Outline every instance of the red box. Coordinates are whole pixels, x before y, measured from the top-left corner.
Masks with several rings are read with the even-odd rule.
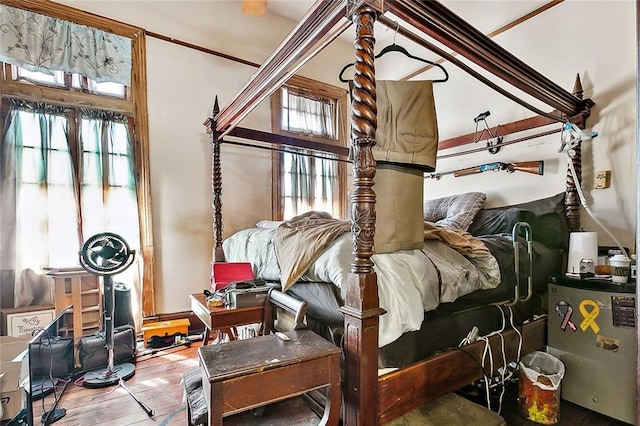
[[[253,280],[254,276],[251,263],[249,262],[213,262],[212,265],[211,280],[212,290],[215,291],[225,288],[230,282]]]

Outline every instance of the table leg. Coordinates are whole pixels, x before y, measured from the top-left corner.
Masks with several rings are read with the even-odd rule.
[[[329,394],[327,399],[323,416],[320,422],[320,425],[334,426],[338,425],[340,416],[341,404],[340,370],[339,357],[333,356],[330,361],[330,375]]]
[[[209,416],[208,426],[222,426],[223,422],[223,382],[215,382],[210,384],[211,393],[210,394],[209,411]],[[208,385],[205,381],[202,385]]]
[[[210,330],[205,324],[205,329],[203,339],[203,345],[207,345],[208,341],[210,337]]]
[[[219,329],[221,332],[226,334],[229,338],[229,341],[233,341],[237,339],[237,337],[235,333],[235,327],[227,327]]]

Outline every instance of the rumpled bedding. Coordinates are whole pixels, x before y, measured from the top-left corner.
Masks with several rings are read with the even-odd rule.
[[[497,262],[481,242],[468,234],[447,230],[425,222],[425,241],[423,249],[373,255],[372,259],[377,277],[380,306],[387,312],[380,317],[379,332],[379,346],[388,345],[406,332],[418,330],[424,318],[424,312],[435,309],[440,303],[452,302],[459,297],[477,290],[496,288],[500,282],[500,274]],[[227,262],[251,262],[256,277],[288,284],[304,285],[304,281],[330,282],[339,287],[344,300],[346,281],[353,258],[352,236],[349,232],[349,222],[335,220],[329,217],[310,214],[299,217],[292,223],[273,229],[250,228],[236,233],[222,243]],[[322,226],[327,226],[328,232],[322,230]],[[286,256],[293,253],[300,256]]]
[[[319,254],[340,235],[350,230],[350,222],[338,220],[326,213],[312,211],[297,216],[277,227],[274,236],[274,248],[281,274],[281,288],[285,291],[300,278]]]

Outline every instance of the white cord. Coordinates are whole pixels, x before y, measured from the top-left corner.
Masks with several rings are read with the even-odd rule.
[[[519,336],[519,341],[517,353],[516,364],[519,363],[521,357],[521,353],[523,342],[523,337],[521,333],[514,324],[514,317],[512,308],[510,306],[508,307],[510,314],[510,324],[511,326]]]
[[[587,203],[585,198],[572,161],[571,155],[567,151],[567,156],[569,168],[572,176],[580,199],[584,209],[594,221],[598,225],[599,225],[616,244],[623,254],[624,253],[628,258],[629,255],[622,245],[617,239],[604,225],[593,213]]]
[[[485,343],[482,359],[482,366],[484,367],[487,354],[489,355],[490,370],[490,377],[492,377],[494,372],[494,366],[491,348],[489,341],[489,337],[496,335],[500,335],[503,361],[502,379],[504,383],[504,374],[506,367],[505,345],[503,333],[506,326],[506,319],[504,313],[501,308],[497,306],[502,315],[502,324],[501,329],[492,332],[484,336],[479,336],[477,340],[483,340]],[[483,376],[485,380],[485,389],[487,404],[487,408],[491,411],[490,388],[490,381],[485,369],[485,373]],[[501,409],[502,401],[502,397],[504,394],[504,386],[500,398],[500,405],[499,410]]]
[[[501,372],[501,383],[502,389],[499,398],[499,402],[497,414],[501,413],[502,404],[505,391],[505,374],[507,366],[505,342],[504,337],[502,333],[498,333],[501,340],[501,344],[503,364]],[[506,321],[504,312],[501,306],[497,306],[501,313],[503,321],[503,329],[504,331]]]
[[[488,337],[482,336],[477,339],[485,341],[482,359],[482,366],[484,367],[488,348],[490,367],[491,375],[493,371],[493,360],[489,342]],[[485,383],[485,394],[487,406],[487,409],[491,410],[490,391],[489,376],[488,378],[485,369],[483,375]]]

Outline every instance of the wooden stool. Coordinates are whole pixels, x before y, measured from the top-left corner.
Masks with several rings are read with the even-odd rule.
[[[340,384],[340,349],[309,330],[294,330],[284,333],[290,340],[284,340],[276,335],[266,335],[250,339],[200,347],[198,353],[202,372],[204,396],[208,406],[209,418],[209,426],[222,425],[222,417],[299,395],[309,391],[329,386],[329,395],[321,423],[323,425],[337,425],[339,421],[341,393]]]

